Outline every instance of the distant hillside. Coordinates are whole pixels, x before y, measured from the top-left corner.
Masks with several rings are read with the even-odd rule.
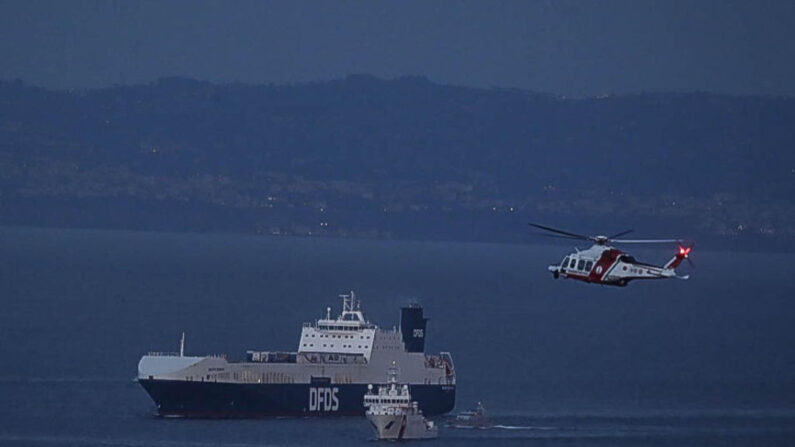
[[[532,219],[585,231],[619,231],[632,226],[650,232],[713,240],[795,246],[795,100],[789,98],[737,97],[706,94],[652,94],[571,100],[519,90],[465,88],[439,85],[417,77],[383,80],[368,76],[352,76],[343,80],[286,86],[219,85],[174,77],[149,84],[88,91],[48,91],[18,83],[0,83],[0,224],[48,225],[188,231],[220,231],[484,240],[526,240],[525,220]]]

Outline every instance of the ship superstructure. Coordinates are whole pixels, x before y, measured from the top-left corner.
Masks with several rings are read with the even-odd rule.
[[[401,379],[411,386],[414,399],[425,414],[432,415],[451,411],[455,401],[455,372],[451,355],[445,352],[431,356],[424,352],[426,321],[421,306],[412,305],[401,308],[401,323],[399,328],[383,329],[367,321],[355,293],[341,295],[343,303],[342,310],[336,318],[331,318],[331,309],[327,308],[325,318],[303,325],[297,351],[248,351],[244,362],[231,362],[224,355],[186,356],[182,348],[179,353],[150,353],[142,357],[138,366],[138,381],[153,399],[160,415],[196,417],[239,417],[360,415],[364,414],[363,400],[368,384],[382,384],[390,365],[395,362],[401,365]]]

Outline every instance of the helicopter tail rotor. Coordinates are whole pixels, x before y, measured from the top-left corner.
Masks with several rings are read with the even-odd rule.
[[[695,268],[696,267],[694,262],[693,262],[691,257],[689,255],[694,245],[692,243],[684,249],[687,251],[687,256],[686,254],[685,258],[690,266],[693,268]]]
[[[675,256],[663,267],[666,269],[674,269],[680,265],[686,259],[690,265],[694,266],[692,262],[689,257],[691,251],[694,245],[692,243],[688,246],[683,245],[679,244],[677,248],[677,252]]]

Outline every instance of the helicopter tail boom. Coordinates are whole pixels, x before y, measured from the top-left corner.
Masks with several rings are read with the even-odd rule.
[[[677,268],[684,260],[688,258],[692,247],[685,247],[680,245],[677,252],[675,256],[665,264],[663,268],[666,270],[673,270]]]

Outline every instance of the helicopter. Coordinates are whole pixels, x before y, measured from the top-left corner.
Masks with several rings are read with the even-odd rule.
[[[689,279],[689,275],[678,275],[675,269],[685,260],[692,264],[689,256],[694,244],[686,245],[683,239],[616,239],[634,231],[628,230],[609,236],[587,236],[537,224],[528,223],[533,227],[553,233],[552,237],[592,241],[593,245],[584,251],[575,248],[575,252],[568,255],[557,265],[549,265],[548,269],[556,280],[561,277],[597,284],[625,287],[630,281],[642,279]],[[667,243],[677,243],[677,252],[665,265],[657,266],[637,261],[634,257],[621,250],[614,248],[608,244],[664,244]]]

